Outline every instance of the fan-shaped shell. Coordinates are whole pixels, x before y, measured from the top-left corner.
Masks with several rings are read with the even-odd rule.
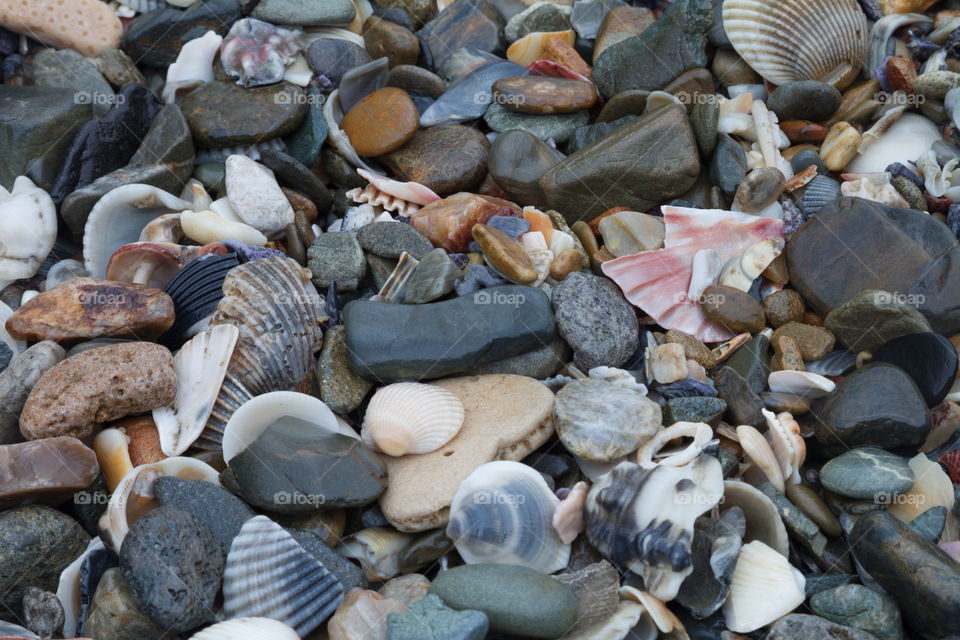
[[[224,428],[231,415],[246,401],[256,396],[273,391],[291,390],[311,379],[315,353],[322,342],[321,323],[325,322],[324,301],[310,281],[311,273],[290,258],[272,257],[246,263],[229,271],[223,283],[223,296],[211,321],[211,325],[230,324],[237,326],[240,335],[216,403],[203,433],[195,444],[200,448],[217,449],[221,447]]]
[[[552,516],[559,502],[540,474],[527,465],[510,461],[498,461],[482,465],[473,471],[460,485],[452,500],[447,535],[454,542],[459,553],[467,563],[493,563],[519,565],[549,574],[566,567],[570,554],[570,545],[562,542],[552,526]]]
[[[740,633],[749,633],[774,621],[793,610],[804,601],[805,580],[802,574],[790,564],[785,557],[761,542],[754,541],[742,546],[731,581],[729,596],[723,607],[723,614],[728,629]]]
[[[303,549],[288,532],[265,516],[255,516],[245,522],[239,533],[233,540],[227,557],[223,583],[224,613],[227,618],[265,617],[280,621],[294,628],[297,634],[304,637],[332,614],[343,599],[343,586],[323,565]]]
[[[762,480],[768,480],[782,493],[785,489],[784,477],[777,458],[771,446],[759,431],[750,425],[741,425],[736,428],[737,437],[746,457],[766,476]]]
[[[391,456],[428,453],[441,447],[452,439],[462,427],[465,413],[461,401],[450,391],[428,384],[404,382],[389,385],[378,390],[368,404],[362,427],[361,436],[365,443]]]
[[[805,441],[801,435],[799,424],[788,411],[776,415],[764,408],[762,411],[768,426],[766,437],[780,466],[785,483],[796,484],[800,482],[799,470],[805,459],[806,451]]]
[[[233,325],[217,325],[199,334],[183,345],[174,358],[174,368],[177,378],[177,391],[173,406],[158,408],[153,411],[153,417],[159,433],[161,449],[167,456],[177,456],[185,452],[202,432],[216,400],[240,331]]]
[[[176,317],[174,324],[161,338],[161,342],[174,347],[198,331],[205,327],[223,296],[222,285],[228,272],[239,265],[239,259],[236,253],[228,253],[222,256],[209,255],[185,265],[167,284],[164,291],[173,299]]]
[[[868,39],[867,20],[856,0],[793,0],[787,3],[780,0],[726,0],[722,7],[723,26],[730,41],[740,56],[765,79],[777,85],[800,80],[820,80],[843,90],[860,73],[867,55]]]
[[[268,638],[272,640],[300,640],[299,636],[294,629],[282,622],[268,618],[258,617],[244,617],[218,623],[206,628],[191,636],[190,640],[263,640]]]
[[[587,504],[586,535],[591,544],[613,563],[641,575],[649,592],[665,602],[675,598],[683,579],[692,572],[691,549],[694,522],[697,517],[714,506],[722,496],[723,481],[720,463],[710,455],[701,455],[687,465],[676,467],[657,465],[645,468],[629,462],[621,463],[608,474],[599,479],[590,491]]]
[[[119,483],[111,496],[106,510],[99,522],[100,533],[105,542],[118,552],[125,536],[134,522],[157,506],[153,492],[152,485],[155,479],[162,476],[174,476],[189,480],[199,479],[219,485],[219,473],[209,465],[197,459],[188,457],[171,457],[152,464],[141,465],[132,469]]]
[[[817,175],[808,183],[804,190],[801,200],[801,205],[804,211],[808,215],[812,215],[816,213],[825,205],[841,196],[841,188],[839,183],[829,176]]]

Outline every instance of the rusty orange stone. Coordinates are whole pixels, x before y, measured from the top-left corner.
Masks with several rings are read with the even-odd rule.
[[[912,60],[904,56],[895,56],[887,60],[886,67],[886,72],[891,91],[895,91],[902,90],[908,92],[912,92],[912,88],[918,74],[916,66]]]
[[[355,105],[344,117],[341,126],[359,156],[375,157],[394,151],[410,140],[419,128],[419,114],[410,96],[400,88],[388,87],[375,91]]]
[[[168,457],[162,452],[159,433],[151,415],[136,416],[124,418],[108,424],[109,427],[120,428],[124,430],[125,434],[129,439],[128,448],[128,454],[133,466],[158,462]]]
[[[547,40],[543,46],[543,55],[542,59],[550,60],[586,77],[591,79],[592,73],[592,69],[574,48],[565,39],[558,37],[554,37]]]
[[[806,143],[819,144],[825,139],[828,129],[821,125],[810,121],[800,120],[788,120],[780,123],[780,127],[791,143],[796,144]]]

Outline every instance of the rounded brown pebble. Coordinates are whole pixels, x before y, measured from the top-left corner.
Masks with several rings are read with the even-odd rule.
[[[738,333],[745,332],[753,334],[758,333],[765,327],[765,321],[763,309],[754,298],[745,292],[735,288],[723,285],[712,285],[704,289],[702,307],[708,319]]]
[[[811,311],[806,311],[804,314],[802,323],[817,327],[824,327],[824,321],[822,317]]]
[[[801,484],[788,484],[786,488],[786,497],[802,511],[828,536],[837,537],[842,534],[841,525],[826,503],[815,490]]]
[[[363,36],[365,49],[372,59],[387,57],[391,68],[401,65],[415,65],[420,54],[420,44],[415,34],[403,26],[376,16],[369,16],[363,24]]]
[[[472,235],[492,267],[510,280],[520,283],[527,283],[535,281],[538,276],[531,260],[521,246],[508,235],[498,229],[482,224],[475,224],[472,229]]]
[[[716,357],[706,345],[694,336],[671,328],[665,335],[665,342],[679,344],[683,347],[686,359],[695,361],[707,370],[713,369],[717,363]]]
[[[810,400],[802,396],[784,392],[766,392],[760,395],[766,409],[776,413],[785,412],[789,412],[795,416],[807,413],[811,407]]]
[[[136,466],[158,462],[167,457],[162,450],[158,431],[151,414],[133,417],[124,418],[108,425],[117,428],[122,428],[129,441],[128,446],[128,453],[132,465]]]
[[[177,382],[171,352],[163,346],[145,342],[131,342],[108,345],[83,351],[62,361],[43,374],[28,397],[21,415],[20,428],[24,438],[33,439],[69,435],[82,439],[91,434],[96,424],[170,405],[175,399]]]
[[[579,252],[575,249],[567,249],[555,257],[550,266],[550,276],[559,282],[571,273],[580,270],[581,266],[581,258]]]
[[[800,295],[792,289],[784,289],[770,294],[762,302],[768,325],[776,329],[790,322],[802,322],[804,315],[804,304]]]
[[[525,113],[544,114],[552,114],[569,113],[588,109],[594,105],[597,99],[596,89],[591,83],[577,80],[528,75],[499,79],[493,85],[494,101],[511,110]]]
[[[419,128],[419,114],[410,96],[402,89],[387,87],[375,91],[355,105],[344,117],[341,127],[348,137],[353,147],[360,156],[374,157],[391,152],[399,148],[412,138]]]
[[[775,355],[771,361],[771,368],[774,370],[784,370],[805,371],[802,354],[796,342],[790,337],[786,335],[779,335],[774,343]]]
[[[821,359],[833,350],[836,340],[833,333],[823,328],[797,322],[789,322],[776,330],[771,337],[771,343],[775,349],[781,336],[786,336],[792,339],[796,344],[804,361],[810,362]]]
[[[789,281],[789,274],[786,265],[785,253],[781,253],[772,261],[762,273],[763,277],[779,285],[786,285]]]

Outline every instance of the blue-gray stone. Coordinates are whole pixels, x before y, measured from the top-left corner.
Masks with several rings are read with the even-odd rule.
[[[512,77],[529,74],[524,67],[504,60],[496,60],[483,64],[455,82],[420,116],[421,126],[428,127],[440,124],[453,124],[482,117],[493,100],[492,84],[502,78]]]
[[[820,480],[825,488],[839,495],[857,499],[873,500],[881,504],[889,504],[894,496],[909,491],[915,481],[914,472],[902,457],[875,447],[863,447],[846,452],[826,463],[821,469]]]
[[[328,127],[323,112],[323,101],[324,97],[319,88],[312,87],[307,90],[307,101],[308,107],[306,115],[300,126],[285,139],[288,154],[307,167],[312,167],[316,162],[328,134]]]
[[[500,132],[519,130],[527,131],[541,140],[546,141],[552,139],[559,144],[566,142],[578,128],[585,126],[589,121],[589,111],[581,111],[565,114],[535,114],[518,112],[498,103],[491,103],[484,114],[484,120],[491,129]]]
[[[937,544],[944,529],[946,523],[947,509],[941,505],[928,509],[912,520],[909,524],[911,528],[925,538]]]
[[[472,265],[467,268],[467,272],[464,279],[454,283],[454,287],[458,296],[464,296],[472,294],[482,289],[500,285],[507,284],[507,281],[495,273],[487,265]]]
[[[387,640],[481,640],[486,637],[489,625],[486,615],[480,611],[472,610],[457,611],[444,605],[442,600],[437,595],[430,594],[413,603],[405,614],[392,613],[388,616],[386,636]]]
[[[815,613],[833,622],[861,629],[874,635],[880,640],[901,640],[903,633],[900,612],[895,600],[888,595],[880,593],[862,585],[848,584],[817,593],[811,598],[810,606]]]

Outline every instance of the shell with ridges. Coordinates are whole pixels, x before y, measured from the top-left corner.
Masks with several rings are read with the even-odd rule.
[[[462,558],[468,563],[492,563],[520,565],[548,574],[566,567],[570,554],[570,545],[562,542],[552,526],[552,518],[559,501],[547,485],[542,476],[529,466],[514,461],[495,461],[478,466],[459,486],[450,506],[450,521],[446,530],[447,536],[453,540]]]
[[[310,281],[311,273],[290,258],[272,257],[245,263],[231,270],[223,281],[223,296],[210,322],[211,326],[230,323],[238,327],[240,335],[216,403],[202,435],[196,442],[196,447],[216,449],[221,447],[223,431],[231,415],[247,400],[268,392],[293,389],[311,379],[315,353],[322,343],[321,323],[325,322],[324,301]]]
[[[756,478],[761,481],[768,480],[782,493],[785,489],[784,477],[779,463],[770,445],[760,432],[750,425],[742,425],[737,427],[736,433],[745,455],[754,466],[762,472],[765,478]]]
[[[157,506],[153,492],[152,485],[155,479],[162,476],[174,476],[189,480],[199,479],[219,485],[219,473],[205,462],[189,457],[172,457],[150,464],[141,465],[132,469],[118,484],[111,496],[106,510],[100,520],[99,525],[101,536],[115,551],[119,552],[122,542],[130,527],[135,521]]]
[[[227,558],[223,581],[223,610],[227,619],[252,616],[269,618],[280,621],[294,628],[301,637],[307,635],[333,613],[343,598],[343,586],[324,566],[300,546],[288,532],[265,516],[255,516],[245,522],[239,533],[232,542]]]
[[[266,638],[273,640],[300,640],[299,636],[294,629],[280,621],[262,617],[244,617],[225,621],[210,626],[191,636],[189,640],[262,640]]]
[[[660,465],[644,467],[625,461],[597,481],[590,491],[587,504],[586,535],[591,544],[613,563],[641,575],[649,593],[667,602],[675,597],[683,581],[692,571],[691,546],[695,519],[718,503],[723,494],[722,470],[719,461],[708,455],[701,455],[687,465],[674,467]]]
[[[392,456],[429,453],[438,449],[451,440],[459,431],[463,424],[465,413],[461,401],[451,392],[429,384],[403,382],[389,385],[378,390],[368,404],[362,427],[361,437],[368,446],[373,445],[382,452]]]
[[[732,577],[729,596],[723,607],[723,615],[727,626],[730,630],[740,633],[752,632],[774,621],[792,611],[804,601],[805,580],[802,574],[790,564],[785,557],[761,542],[754,541],[742,546]]]
[[[57,598],[64,610],[64,623],[62,635],[67,638],[75,637],[77,629],[77,623],[81,605],[80,582],[81,578],[80,573],[85,559],[93,552],[106,549],[100,537],[94,537],[90,542],[86,550],[61,572],[56,593]]]
[[[850,84],[860,72],[867,57],[868,30],[866,17],[855,0],[794,0],[788,3],[777,0],[725,0],[722,10],[724,29],[735,50],[751,67],[767,80],[778,85],[797,80],[819,80],[833,85],[841,90]]]
[[[370,582],[382,582],[399,574],[399,555],[405,549],[417,538],[417,534],[403,533],[381,527],[371,527],[344,537],[336,551],[345,557],[359,560]]]
[[[777,414],[763,408],[762,412],[768,425],[766,437],[780,466],[785,483],[797,484],[801,481],[799,470],[805,459],[806,451],[805,441],[801,435],[799,424],[788,411]]]
[[[183,345],[174,358],[174,368],[177,378],[177,391],[173,406],[154,409],[153,416],[159,433],[162,452],[170,457],[182,454],[202,432],[215,402],[240,332],[234,325],[217,325],[199,334]]]

